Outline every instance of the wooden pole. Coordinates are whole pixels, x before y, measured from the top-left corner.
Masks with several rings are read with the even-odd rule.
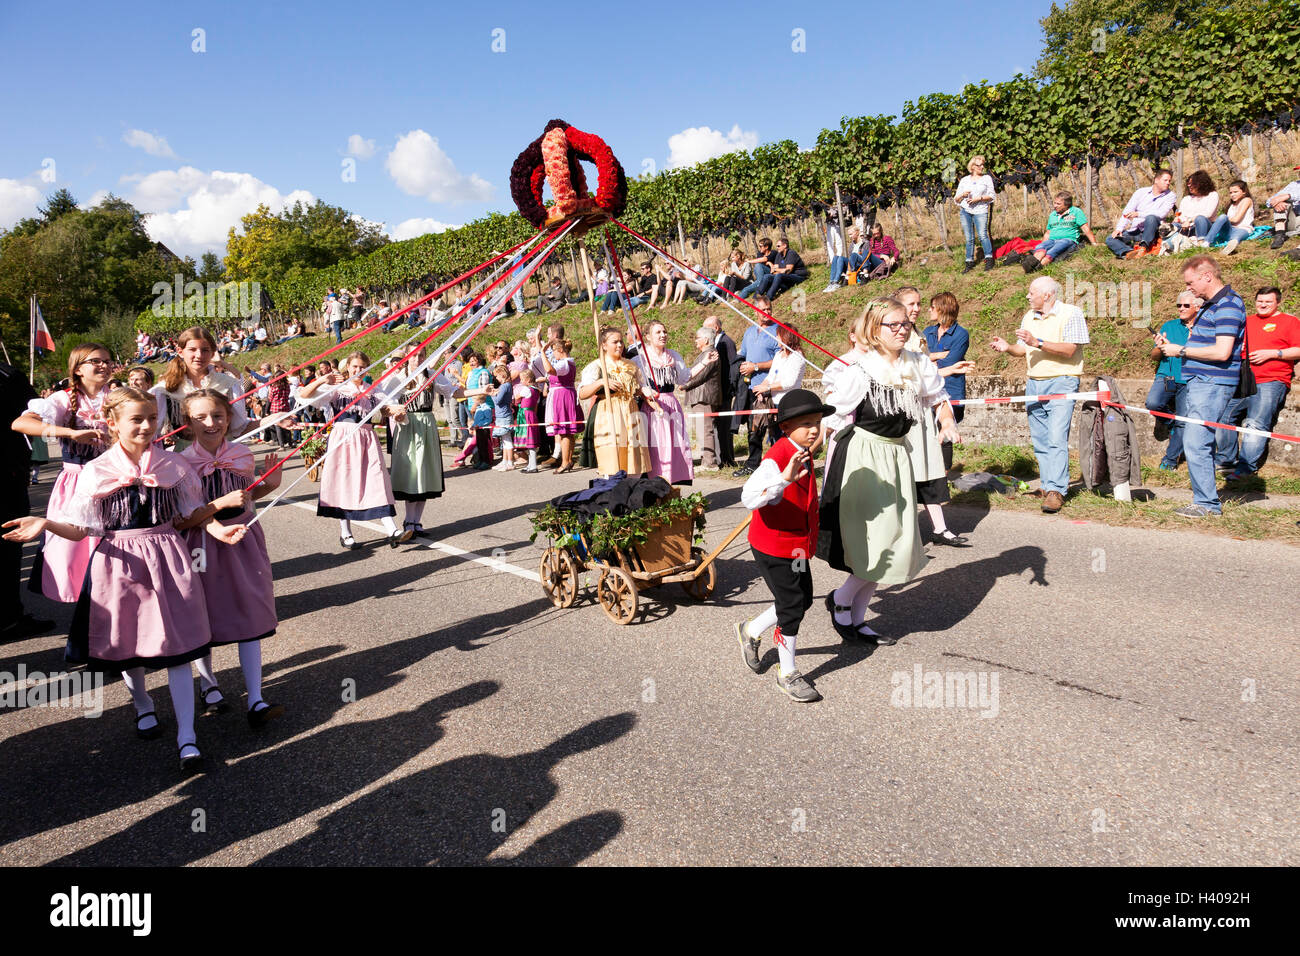
[[[602,374],[602,381],[605,401],[609,403],[610,397],[608,382],[608,375],[601,341],[599,312],[595,300],[594,288],[591,282],[592,270],[586,247],[582,244],[581,249],[584,271],[586,275],[597,347]],[[611,416],[610,421],[614,421]]]
[[[34,384],[35,346],[36,322],[36,298],[34,294],[30,296],[29,309],[29,384]]]
[[[680,216],[678,213],[676,217],[679,236],[679,240],[682,252],[682,260],[685,261],[687,257],[687,250],[685,234]]]
[[[847,238],[847,228],[839,184],[837,180],[834,183],[835,196],[837,215],[841,237],[841,243],[843,255],[846,260],[845,271],[847,274],[849,255],[849,246]]]
[[[1086,215],[1089,223],[1091,224],[1093,217],[1093,207],[1092,168],[1090,148],[1090,143],[1087,158],[1086,174],[1087,175],[1085,191],[1086,195]]]
[[[750,524],[754,512],[749,512],[738,526],[732,530],[719,546],[702,561],[700,565],[696,568],[692,577],[696,579],[713,563],[723,550],[731,544]]]

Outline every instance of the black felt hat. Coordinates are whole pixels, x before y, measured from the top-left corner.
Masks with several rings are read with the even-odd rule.
[[[776,423],[780,424],[791,419],[815,413],[822,417],[834,414],[835,410],[832,406],[827,405],[812,391],[805,389],[794,389],[787,392],[781,399],[777,407]]]

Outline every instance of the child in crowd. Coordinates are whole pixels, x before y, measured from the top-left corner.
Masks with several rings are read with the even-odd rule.
[[[253,453],[243,445],[229,443],[227,437],[233,411],[227,397],[215,390],[205,389],[190,393],[182,402],[182,413],[195,441],[181,453],[196,471],[209,504],[194,515],[195,519],[211,519],[228,528],[245,530],[232,547],[209,547],[204,529],[192,527],[186,538],[191,555],[202,554],[200,581],[205,595],[212,646],[236,643],[247,695],[246,717],[250,726],[258,729],[283,712],[282,706],[264,701],[261,694],[262,657],[261,640],[274,634],[277,626],[271,565],[261,524],[245,527],[253,515],[252,503],[279,487],[281,472],[277,470],[250,492],[248,488],[255,478]],[[204,713],[225,713],[229,708],[215,679],[210,651],[194,663],[199,674]],[[270,470],[275,458],[269,455],[264,459],[264,470]]]
[[[779,657],[777,687],[797,702],[814,702],[822,698],[813,685],[798,671],[795,662],[797,636],[804,613],[814,601],[810,561],[817,548],[819,498],[810,450],[819,440],[822,418],[834,412],[809,390],[793,388],[783,396],[776,410],[776,424],[784,436],[771,446],[742,489],[741,501],[753,514],[747,534],[757,566],[775,602],[756,618],[734,626],[746,665],[756,673],[760,671],[759,649],[764,631],[775,626],[774,639]]]
[[[326,411],[327,420],[339,415],[331,428],[321,476],[321,486],[317,515],[337,517],[340,523],[340,546],[354,551],[358,546],[351,533],[351,521],[379,519],[387,532],[389,545],[394,548],[414,537],[410,528],[399,530],[394,522],[396,508],[388,470],[371,420],[386,413],[405,416],[401,405],[385,405],[383,393],[367,392],[362,377],[371,360],[364,352],[353,352],[346,361],[347,378],[335,372],[303,386],[300,392],[301,399]]]
[[[542,428],[538,421],[538,410],[541,399],[540,391],[536,387],[535,375],[530,368],[525,367],[518,373],[519,383],[514,390],[516,410],[515,447],[528,453],[527,463],[521,472],[533,474],[538,473],[537,452],[541,437]]]
[[[55,520],[72,497],[78,476],[85,465],[99,457],[107,447],[108,427],[104,414],[111,371],[111,356],[105,347],[96,343],[85,343],[74,348],[69,356],[67,388],[30,402],[26,411],[12,423],[12,429],[30,437],[34,446],[48,437],[58,438],[61,446],[62,469],[50,493],[46,514]],[[47,534],[33,565],[28,588],[52,600],[69,603],[77,601],[91,556],[99,541],[94,535],[70,539],[51,533]]]
[[[500,443],[501,461],[493,469],[503,471],[515,469],[514,452],[514,422],[513,389],[510,372],[506,363],[502,361],[495,365],[492,370],[497,382],[497,386],[491,397],[494,410],[494,424],[492,435]]]
[[[136,366],[128,370],[127,384],[134,388],[143,391],[149,391],[155,383],[155,377],[153,371],[145,366]]]
[[[204,590],[181,532],[204,521],[202,484],[184,457],[153,444],[158,422],[158,406],[151,394],[124,386],[107,397],[102,410],[115,444],[80,470],[72,497],[53,518],[24,517],[4,523],[6,541],[31,541],[45,531],[74,542],[95,534],[101,539],[91,558],[69,630],[68,659],[98,672],[120,672],[137,708],[136,733],[143,739],[156,739],[163,731],[145,684],[144,668],[167,668],[169,688],[178,725],[177,738],[182,771],[194,772],[203,765],[194,730],[194,687],[190,662],[204,655],[211,638]],[[208,533],[228,545],[238,540],[245,532],[207,518]]]

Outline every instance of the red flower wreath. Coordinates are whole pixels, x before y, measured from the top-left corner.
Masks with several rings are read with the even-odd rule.
[[[557,200],[555,211],[565,215],[593,205],[580,159],[594,163],[597,169],[598,189],[593,204],[612,217],[620,216],[626,207],[627,193],[625,171],[601,137],[574,128],[556,118],[548,123],[543,134],[531,143],[513,162],[510,179],[512,195],[521,214],[538,229],[543,228],[549,213],[542,200],[543,186],[549,180]],[[549,175],[543,146],[548,134],[557,129],[562,130],[567,147],[568,172],[567,181],[562,166],[553,154]],[[558,137],[551,136],[548,147],[559,149]]]

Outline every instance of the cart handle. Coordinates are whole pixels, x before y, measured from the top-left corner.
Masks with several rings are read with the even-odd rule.
[[[730,545],[750,524],[753,512],[749,512],[738,526],[734,528],[717,548],[705,558],[695,570],[692,579],[697,579],[704,570],[715,561],[722,551]]]

